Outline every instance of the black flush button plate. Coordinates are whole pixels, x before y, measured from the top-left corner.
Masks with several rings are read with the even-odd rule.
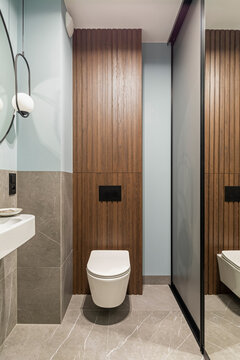
[[[16,194],[16,173],[9,173],[9,195],[13,195]]]
[[[240,186],[226,186],[225,189],[225,202],[240,202]]]
[[[121,186],[99,186],[99,201],[102,202],[117,202],[121,201]]]

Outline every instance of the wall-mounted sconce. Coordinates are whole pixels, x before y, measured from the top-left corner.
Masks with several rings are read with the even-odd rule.
[[[15,58],[15,94],[12,100],[12,104],[16,112],[18,112],[22,117],[27,118],[33,110],[34,108],[34,102],[31,96],[31,76],[30,67],[28,62],[24,54],[24,0],[22,0],[22,53],[18,53]],[[18,60],[20,57],[23,59],[27,67],[28,73],[28,94],[24,93],[18,93]]]

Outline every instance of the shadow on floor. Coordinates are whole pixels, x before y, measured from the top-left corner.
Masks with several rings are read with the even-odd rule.
[[[221,300],[229,310],[237,315],[240,315],[240,298],[239,298],[233,293],[228,293],[230,294],[219,295],[219,296]]]
[[[92,300],[92,296],[86,295],[84,301],[82,311],[83,314],[85,318],[89,321],[98,325],[113,325],[121,322],[125,319],[126,319],[130,312],[131,312],[131,308],[129,296],[126,296],[126,297],[123,303],[119,306],[115,308],[106,309],[96,306]],[[96,312],[97,312],[102,316],[96,316]]]

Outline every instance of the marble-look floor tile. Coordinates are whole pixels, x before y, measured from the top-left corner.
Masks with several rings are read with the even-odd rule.
[[[217,351],[216,351],[210,355],[211,359],[212,360],[237,360],[239,359],[240,349],[240,344],[238,344],[231,347]]]
[[[219,295],[206,295],[205,298],[205,308],[206,312],[211,311],[224,311],[228,309],[229,308],[233,310],[235,309],[239,309],[240,307],[240,299],[235,296],[236,295],[230,294],[221,294]]]
[[[215,295],[207,296],[206,307],[205,339],[206,343],[206,349],[212,360],[223,359],[235,360],[239,359],[240,347],[240,300],[235,296],[231,294],[225,294],[221,295]]]
[[[168,285],[157,286],[147,285],[143,285],[143,295],[138,295],[131,297],[131,305],[133,311],[148,310],[154,311],[157,310],[166,311],[170,311],[179,310],[178,305]]]
[[[48,360],[53,359],[57,360],[72,359],[80,357],[88,358],[89,352],[92,354],[89,358],[96,359],[104,349],[104,343],[106,348],[107,334],[107,326],[100,325],[96,326],[97,317],[101,316],[101,312],[97,312],[91,315],[93,322],[90,322],[81,312],[73,311],[66,314],[67,319],[64,319],[64,323],[60,326],[59,326],[51,340],[44,347],[43,351],[41,352],[39,360]],[[107,325],[107,316],[105,320],[106,325]]]
[[[209,348],[207,345],[208,352],[209,354],[213,353],[222,349],[230,348],[240,343],[240,317],[234,314],[228,313],[223,313],[218,311],[216,312],[209,312],[206,319],[206,343],[210,345]]]
[[[56,328],[56,325],[17,325],[12,332],[5,342],[0,353],[0,359],[3,360],[38,360],[41,349],[43,345],[52,335]]]
[[[188,349],[190,355],[199,359],[201,358],[198,346],[195,341],[192,344],[192,348],[189,347],[186,351],[182,348],[184,344],[192,335],[188,326],[180,312],[173,312],[156,311],[152,312],[133,312],[131,318],[126,322],[109,327],[108,346],[108,352],[106,358],[111,360],[127,358],[128,359],[145,359],[158,360],[171,359],[172,355],[178,351],[179,353],[186,354]],[[135,319],[135,322],[131,320]]]
[[[202,359],[198,346],[182,314],[176,305],[173,295],[164,286],[162,290],[144,286],[144,294],[145,300],[140,303],[136,296],[129,296],[123,305],[115,309],[100,309],[93,304],[90,297],[78,295],[72,297],[62,324],[58,325],[17,325],[4,344],[3,348],[0,352],[0,360],[104,360],[171,360],[175,359],[184,360],[198,360]],[[168,298],[170,304],[168,309],[158,310],[157,295],[158,293],[160,305],[167,309],[166,299]],[[152,301],[144,308],[144,302],[152,296]]]

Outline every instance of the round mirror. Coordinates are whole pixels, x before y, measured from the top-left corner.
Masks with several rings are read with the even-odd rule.
[[[0,52],[1,56],[0,77],[0,143],[4,140],[8,133],[10,129],[14,119],[14,110],[12,104],[12,99],[15,93],[15,81],[14,62],[14,58],[11,44],[7,29],[2,14],[0,10]]]

